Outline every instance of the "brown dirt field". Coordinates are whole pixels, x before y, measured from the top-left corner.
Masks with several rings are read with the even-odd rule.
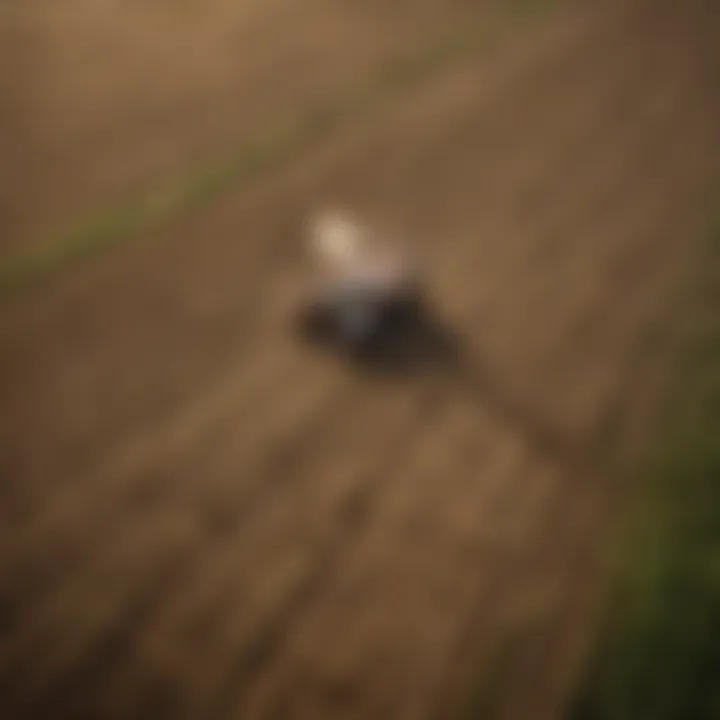
[[[720,167],[716,40],[720,11],[713,2],[638,0],[567,8],[488,58],[468,60],[273,176],[216,203],[180,226],[158,231],[0,307],[2,415],[0,419],[0,704],[9,718],[458,718],[474,693],[477,717],[556,718],[571,686],[598,600],[609,513],[622,491],[610,459],[636,447],[677,338],[674,307],[695,260],[691,247],[702,225],[707,188]],[[304,218],[326,201],[343,203],[424,243],[440,310],[463,340],[466,365],[394,377],[369,376],[298,346],[287,331],[284,301],[298,277],[297,242]]]
[[[498,3],[428,0],[392,3],[319,0],[273,0],[234,2],[227,0],[187,0],[183,3],[68,0],[59,3],[45,0],[0,8],[0,98],[10,111],[0,122],[0,136],[4,137],[0,248],[2,252],[40,241],[98,203],[112,200],[183,169],[189,160],[200,161],[235,148],[311,109],[322,100],[344,92],[388,64],[462,22],[492,19]]]

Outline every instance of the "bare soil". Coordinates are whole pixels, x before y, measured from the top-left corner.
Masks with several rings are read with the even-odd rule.
[[[231,152],[311,111],[321,101],[341,95],[427,42],[469,20],[493,19],[496,3],[429,0],[393,3],[319,0],[243,0],[185,0],[181,3],[98,0],[39,1],[0,7],[0,98],[4,111],[0,121],[3,162],[0,189],[0,253],[41,241],[97,206],[133,195],[140,189],[184,171],[189,161],[197,163]]]
[[[471,58],[250,189],[225,197],[179,226],[158,231],[0,307],[0,394],[0,702],[7,718],[444,718],[461,716],[471,695],[480,718],[557,717],[583,654],[597,601],[611,510],[623,490],[609,460],[639,443],[653,396],[667,371],[677,336],[675,308],[696,257],[691,248],[703,223],[707,188],[720,167],[717,42],[720,14],[714,2],[633,1],[569,6],[485,58]],[[255,97],[250,70],[219,116],[232,68],[251,61],[295,65],[287,36],[317,47],[299,27],[332,13],[349,13],[336,63],[323,62],[318,83],[348,83],[383,54],[366,50],[370,37],[394,45],[383,3],[370,4],[388,35],[355,22],[365,3],[216,3],[196,41],[210,74],[174,73],[173,60],[203,16],[191,2],[166,33],[148,19],[148,38],[161,34],[170,51],[145,46],[165,58],[137,95],[138,68],[117,64],[117,84],[135,88],[92,110],[82,110],[75,69],[54,68],[53,92],[73,97],[52,141],[41,127],[32,152],[67,153],[69,171],[97,182],[97,196],[79,181],[51,203],[31,173],[11,192],[57,219],[117,188],[230,139],[243,105]],[[461,359],[442,367],[381,376],[354,369],[297,343],[288,326],[286,299],[302,274],[297,249],[305,218],[326,203],[340,203],[423,244],[439,312],[460,339]],[[108,36],[69,12],[62,43],[73,47],[71,26],[97,49],[113,43],[147,12],[141,2],[94,5]],[[461,23],[462,6],[427,2],[427,23],[415,38],[442,22]],[[247,127],[302,101],[277,89]],[[178,104],[215,91],[211,111],[178,112]],[[162,149],[152,161],[132,134],[144,128]],[[122,125],[135,128],[103,156],[104,134]],[[16,238],[32,226],[30,210],[15,213]],[[248,44],[231,41],[230,20],[235,19]],[[197,127],[198,146],[182,145]]]

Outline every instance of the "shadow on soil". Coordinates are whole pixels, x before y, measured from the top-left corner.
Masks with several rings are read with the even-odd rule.
[[[344,340],[331,320],[316,308],[305,309],[298,318],[297,329],[301,340],[316,349],[336,354],[347,362],[351,369],[367,377],[384,381],[409,382],[429,379],[440,405],[444,398],[460,395],[474,400],[483,409],[520,434],[531,448],[544,457],[572,462],[583,454],[580,445],[552,424],[540,408],[533,407],[501,377],[501,373],[488,362],[481,350],[465,341],[461,333],[438,315],[429,303],[422,302],[411,309],[389,314],[384,323],[362,345],[351,345]]]
[[[364,374],[388,377],[404,378],[432,370],[450,372],[462,365],[463,351],[459,333],[439,318],[426,302],[414,300],[411,304],[382,308],[371,331],[364,333],[363,338],[353,341],[343,330],[343,322],[338,319],[334,311],[318,303],[302,309],[297,318],[296,328],[302,341],[317,349],[333,353],[348,362],[353,369]]]

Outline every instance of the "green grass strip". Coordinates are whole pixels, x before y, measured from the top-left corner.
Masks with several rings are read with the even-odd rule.
[[[536,0],[515,3],[505,9],[498,24],[479,23],[469,24],[452,36],[436,42],[410,57],[393,62],[353,92],[328,101],[284,128],[255,139],[223,157],[194,167],[166,184],[145,190],[136,196],[107,208],[75,224],[67,230],[46,240],[30,243],[0,262],[0,299],[5,299],[34,285],[47,276],[130,240],[149,230],[178,219],[207,205],[224,194],[241,189],[262,176],[282,167],[301,154],[310,150],[331,135],[381,109],[395,98],[414,89],[454,64],[501,39],[500,29],[518,29],[518,21],[525,23],[557,4],[557,0]]]
[[[633,518],[630,531],[622,546],[624,553],[599,645],[571,713],[572,720],[717,720],[720,716],[720,223],[715,226],[712,239],[708,302],[701,314],[702,337],[684,364],[676,392],[672,395],[657,454],[647,470],[641,504]]]

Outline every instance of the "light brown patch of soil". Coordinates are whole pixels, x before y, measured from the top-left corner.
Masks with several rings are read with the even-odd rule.
[[[181,3],[74,0],[40,1],[0,9],[0,89],[3,111],[0,129],[3,145],[0,252],[43,240],[99,207],[171,178],[192,166],[240,148],[257,137],[287,127],[296,116],[306,114],[328,98],[341,95],[379,71],[387,62],[404,56],[463,21],[492,17],[493,4],[428,1],[417,3],[337,2],[329,0],[273,0],[233,2],[226,0],[191,0]]]

